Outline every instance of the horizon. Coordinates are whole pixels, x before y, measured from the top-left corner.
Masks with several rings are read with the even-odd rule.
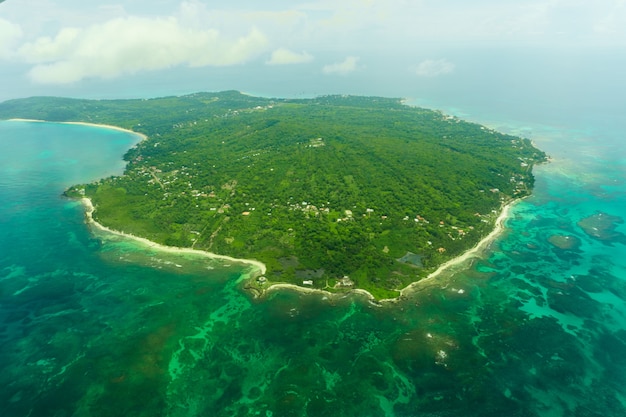
[[[307,98],[331,94],[391,97],[435,103],[436,107],[459,107],[468,110],[467,97],[483,95],[499,109],[520,101],[555,102],[572,106],[574,99],[591,103],[590,108],[608,98],[618,109],[626,109],[626,100],[614,96],[615,86],[626,83],[626,76],[619,70],[626,65],[626,6],[621,0],[602,0],[591,5],[561,1],[526,0],[515,4],[498,4],[485,0],[468,5],[457,1],[409,3],[401,0],[386,2],[355,0],[338,3],[324,0],[295,2],[273,1],[260,4],[243,0],[225,5],[208,5],[198,1],[167,1],[154,4],[144,0],[96,5],[69,0],[39,0],[36,5],[10,0],[0,3],[0,77],[4,80],[0,100],[40,96],[100,99],[149,98],[234,90],[262,97]]]

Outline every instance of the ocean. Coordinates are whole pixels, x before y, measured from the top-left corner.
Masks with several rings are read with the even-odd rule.
[[[536,185],[532,196],[513,206],[503,234],[469,264],[420,285],[403,300],[378,306],[357,295],[335,298],[284,290],[258,301],[240,288],[251,267],[190,255],[171,254],[86,226],[82,204],[60,196],[67,186],[123,172],[122,154],[139,140],[137,136],[104,128],[46,123],[0,121],[0,385],[0,414],[4,416],[399,416],[523,416],[626,416],[626,157],[621,102],[599,99],[561,105],[558,96],[530,109],[529,100],[487,102],[476,93],[454,101],[448,93],[414,99],[411,104],[432,107],[512,133],[528,137],[551,156],[552,162],[535,167]]]

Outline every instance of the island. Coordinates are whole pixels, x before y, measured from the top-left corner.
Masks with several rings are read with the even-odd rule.
[[[337,95],[305,99],[259,98],[233,91],[147,99],[125,100],[93,100],[40,97],[0,102],[0,119],[17,118],[64,122],[79,122],[114,126],[142,134],[146,138],[126,153],[127,166],[124,174],[70,187],[65,195],[89,200],[93,205],[93,219],[105,227],[171,247],[188,248],[231,257],[255,260],[266,266],[245,285],[257,295],[278,284],[332,292],[365,290],[377,299],[395,298],[405,287],[424,278],[472,248],[493,232],[498,217],[509,203],[531,194],[534,182],[532,167],[547,157],[527,139],[511,136],[437,111],[405,105],[402,99]]]

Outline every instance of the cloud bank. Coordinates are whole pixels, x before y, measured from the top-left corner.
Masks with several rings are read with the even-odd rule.
[[[298,64],[311,62],[313,60],[313,56],[305,52],[300,53],[296,53],[284,48],[281,48],[276,50],[272,53],[271,57],[267,62],[268,65],[279,65]]]
[[[333,74],[346,75],[357,70],[357,66],[359,58],[352,56],[348,56],[344,61],[337,63],[327,65],[323,67],[322,71],[326,74]]]
[[[257,56],[265,50],[268,42],[264,34],[254,29],[244,36],[234,39],[229,39],[222,36],[219,31],[211,29],[193,29],[182,26],[176,18],[147,18],[130,17],[115,19],[83,29],[69,28],[62,29],[54,38],[42,37],[30,43],[23,45],[19,52],[23,59],[35,65],[29,74],[34,82],[48,84],[66,84],[93,77],[112,78],[125,74],[133,74],[141,71],[162,69],[182,65],[193,67],[234,65],[245,62]]]
[[[423,77],[436,77],[438,76],[452,73],[455,69],[455,65],[452,63],[444,59],[436,60],[429,59],[421,62],[418,66],[416,72],[417,75]]]

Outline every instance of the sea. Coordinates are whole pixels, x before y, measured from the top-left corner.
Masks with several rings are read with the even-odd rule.
[[[553,86],[533,86],[531,80],[511,59],[506,64],[522,80],[520,85],[487,89],[487,84],[445,84],[438,79],[412,87],[409,104],[433,108],[529,139],[551,156],[551,162],[534,167],[536,182],[533,194],[512,207],[504,232],[483,251],[463,265],[416,286],[399,301],[377,305],[358,295],[335,297],[281,290],[257,300],[241,287],[253,270],[250,265],[159,251],[152,246],[88,227],[81,202],[61,196],[68,186],[123,173],[123,154],[141,139],[136,135],[98,127],[36,122],[0,121],[0,387],[0,415],[9,417],[124,416],[264,416],[462,417],[469,416],[555,417],[617,417],[626,415],[626,132],[624,99],[610,85],[624,76],[616,68],[612,80],[590,79],[585,71],[557,83],[562,74],[552,73]]]

